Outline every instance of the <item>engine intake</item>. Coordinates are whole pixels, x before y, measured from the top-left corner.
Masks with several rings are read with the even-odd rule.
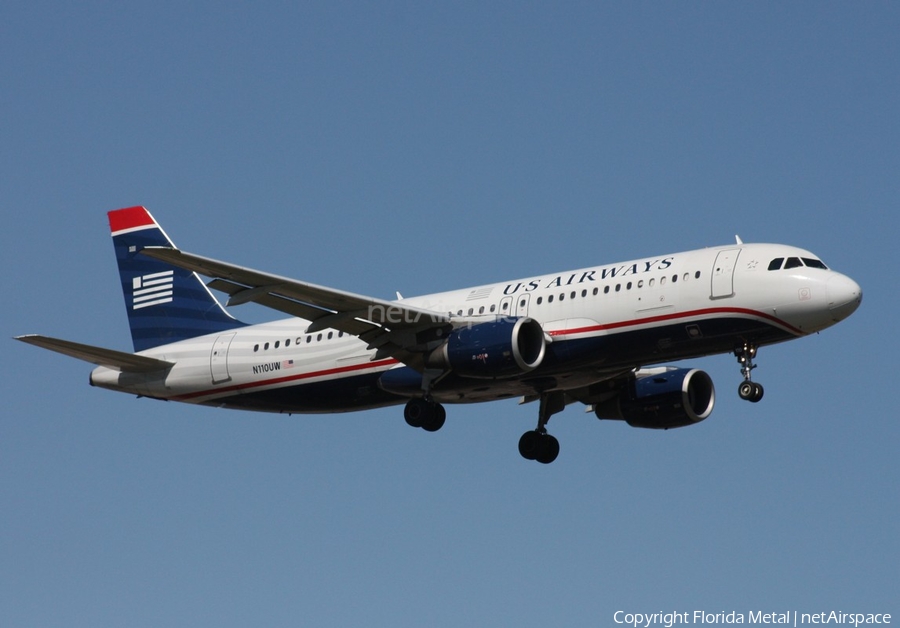
[[[525,317],[516,319],[507,318],[456,329],[451,332],[446,342],[431,353],[427,362],[430,368],[450,368],[462,376],[480,378],[498,378],[509,377],[528,372],[540,366],[546,352],[546,344],[543,329],[535,319]]]
[[[714,385],[708,374],[701,370],[670,367],[660,372],[653,371],[642,376],[640,371],[616,397],[595,405],[595,413],[599,419],[624,420],[633,427],[657,429],[666,429],[691,425],[707,418],[713,410],[715,399]]]

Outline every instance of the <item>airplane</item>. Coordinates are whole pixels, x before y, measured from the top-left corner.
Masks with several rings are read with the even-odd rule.
[[[740,398],[758,403],[765,391],[752,377],[758,348],[816,333],[850,316],[861,304],[862,290],[855,280],[832,270],[810,251],[781,244],[733,244],[537,276],[416,297],[384,300],[286,278],[178,250],[146,208],[137,206],[107,212],[135,353],[127,353],[39,335],[16,336],[18,340],[96,364],[90,376],[90,385],[150,398],[226,408],[294,414],[344,412],[404,404],[404,419],[411,426],[433,433],[445,425],[445,404],[473,403],[520,397],[522,403],[539,402],[537,427],[524,433],[517,444],[522,457],[548,465],[558,457],[560,442],[546,431],[549,417],[578,402],[600,419],[624,421],[635,428],[668,429],[696,424],[709,416],[715,404],[715,386],[707,372],[665,363],[715,354],[733,353],[741,366]],[[227,307],[253,302],[291,316],[287,319],[251,325],[234,318],[213,295],[211,289],[228,294]]]

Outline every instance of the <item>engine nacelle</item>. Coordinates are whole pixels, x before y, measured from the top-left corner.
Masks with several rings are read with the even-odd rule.
[[[524,317],[516,319],[506,318],[456,329],[451,332],[446,342],[432,352],[427,361],[428,367],[451,368],[461,376],[480,378],[498,378],[509,377],[531,371],[540,365],[546,352],[546,344],[543,330],[539,323],[531,318]]]
[[[670,367],[659,371],[653,370],[644,375],[639,371],[619,395],[595,406],[595,413],[599,419],[625,420],[630,426],[657,429],[666,429],[691,425],[707,418],[713,410],[715,399],[714,385],[708,374],[701,370]]]

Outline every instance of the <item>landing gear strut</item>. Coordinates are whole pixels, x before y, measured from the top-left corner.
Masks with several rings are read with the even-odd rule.
[[[756,355],[757,351],[757,347],[750,343],[745,343],[741,348],[735,349],[734,353],[738,361],[741,365],[741,370],[744,380],[739,386],[738,390],[739,398],[755,403],[762,399],[764,392],[762,385],[751,380],[751,372],[758,366],[753,363],[753,359]]]
[[[549,464],[557,458],[560,448],[558,440],[547,432],[546,425],[552,415],[564,409],[565,405],[565,396],[563,392],[557,391],[541,395],[538,425],[536,429],[524,433],[520,439],[518,446],[520,454],[527,460],[535,460],[543,464]]]
[[[439,403],[421,398],[416,398],[409,401],[405,407],[404,413],[404,417],[408,425],[419,428],[420,427],[426,431],[430,432],[434,432],[440,429],[444,424],[446,417],[446,412],[443,406]]]

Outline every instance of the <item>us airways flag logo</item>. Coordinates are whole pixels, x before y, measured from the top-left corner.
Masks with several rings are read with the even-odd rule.
[[[173,270],[154,273],[133,278],[133,309],[135,310],[155,305],[172,302],[173,298]]]

